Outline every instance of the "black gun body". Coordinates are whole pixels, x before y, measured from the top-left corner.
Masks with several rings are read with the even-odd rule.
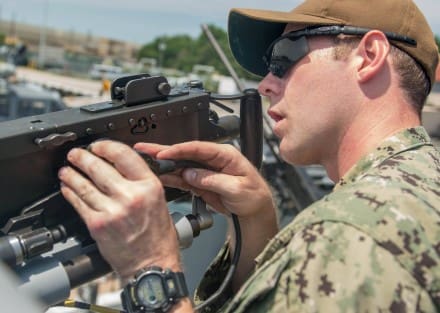
[[[0,189],[0,202],[2,206],[0,213],[0,227],[6,223],[10,217],[20,215],[26,207],[57,190],[59,186],[57,170],[66,163],[65,158],[68,151],[75,146],[86,146],[96,140],[104,138],[120,141],[130,145],[139,142],[149,142],[165,144],[173,144],[193,140],[221,141],[239,135],[239,117],[231,116],[216,123],[209,118],[209,95],[203,91],[198,93],[178,96],[168,99],[128,107],[115,105],[111,102],[99,103],[84,107],[0,123],[0,170],[1,174]],[[69,217],[65,209],[60,207],[58,212],[61,218]],[[53,218],[50,213],[46,218]],[[51,224],[50,220],[45,222],[47,224]]]

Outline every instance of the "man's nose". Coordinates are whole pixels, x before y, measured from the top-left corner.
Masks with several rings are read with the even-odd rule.
[[[263,80],[259,83],[258,90],[261,95],[269,97],[273,95],[278,94],[281,88],[280,82],[280,78],[279,78],[275,76],[270,72],[262,79]]]

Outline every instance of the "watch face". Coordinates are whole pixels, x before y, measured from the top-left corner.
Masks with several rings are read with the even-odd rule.
[[[160,308],[167,300],[164,288],[162,279],[160,275],[151,274],[142,277],[139,281],[137,285],[136,295],[138,300],[139,304],[147,307]]]

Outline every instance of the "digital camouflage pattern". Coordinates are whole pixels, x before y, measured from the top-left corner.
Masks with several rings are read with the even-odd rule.
[[[204,312],[413,312],[435,312],[440,309],[440,152],[434,148],[428,135],[422,126],[403,131],[387,139],[374,151],[360,160],[339,182],[332,193],[303,211],[271,241],[257,259],[255,272],[236,295],[230,294],[208,308]],[[210,295],[220,284],[228,267],[229,253],[227,247],[220,254],[205,276],[197,293],[196,300],[200,301]]]

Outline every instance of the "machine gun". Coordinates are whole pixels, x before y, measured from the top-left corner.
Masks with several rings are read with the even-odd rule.
[[[164,144],[172,144],[194,140],[223,142],[239,136],[242,153],[258,167],[261,163],[262,149],[261,98],[256,90],[250,89],[238,95],[226,96],[214,95],[204,90],[201,82],[191,82],[183,88],[172,89],[165,77],[140,74],[116,79],[111,86],[111,101],[93,104],[67,110],[0,123],[0,198],[2,206],[0,213],[0,256],[18,275],[23,289],[34,294],[49,306],[68,298],[71,289],[101,276],[112,270],[100,255],[82,220],[59,192],[58,169],[66,164],[66,153],[74,147],[86,147],[93,141],[103,138],[115,140],[131,145],[137,142],[150,142]],[[181,244],[188,246],[201,229],[210,226],[204,215],[203,202],[196,197],[195,206],[198,211],[188,216],[173,216]],[[240,99],[240,117],[232,114],[220,117],[210,107],[211,102],[231,112],[217,100]],[[182,191],[166,188],[167,201],[178,199],[186,194]],[[169,164],[147,159],[157,174],[161,174]]]

